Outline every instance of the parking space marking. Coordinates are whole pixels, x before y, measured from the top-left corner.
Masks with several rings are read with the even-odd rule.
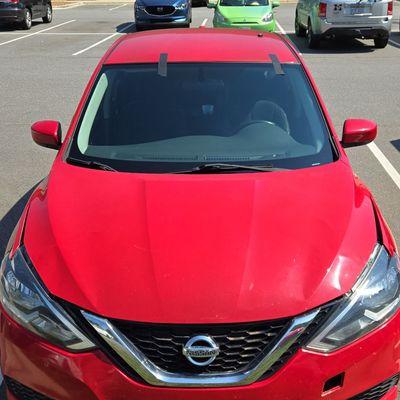
[[[205,27],[207,23],[208,19],[209,18],[205,18],[201,24],[200,26]]]
[[[67,10],[79,7],[84,5],[84,3],[76,3],[78,4],[74,4],[67,6],[53,7],[54,10]]]
[[[18,37],[14,39],[9,40],[5,42],[0,43],[0,47],[1,46],[20,40],[33,36],[37,35],[44,32],[57,28],[76,21],[75,19],[73,20],[67,21],[51,27],[33,33]]]
[[[399,190],[400,188],[400,175],[399,173],[390,162],[384,154],[375,143],[372,142],[367,145],[370,150],[391,178],[398,188]]]
[[[391,39],[389,39],[389,43],[398,48],[400,48],[400,43],[397,42]]]
[[[103,43],[121,34],[136,24],[132,23],[131,23],[124,28],[119,31],[121,32],[117,32],[95,43],[88,47],[77,52],[72,55],[75,56],[76,56],[81,54]]]
[[[282,34],[286,36],[287,36],[287,33],[275,18],[276,25],[281,33]],[[292,44],[296,49],[299,55],[302,56],[302,54],[299,50],[295,43],[292,40],[291,42]],[[289,36],[288,39],[290,40]]]
[[[108,9],[110,10],[108,11],[111,11],[119,9],[128,5],[128,3],[124,4]]]

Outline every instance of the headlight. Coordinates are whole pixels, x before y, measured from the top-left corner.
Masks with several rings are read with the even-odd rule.
[[[177,5],[174,7],[178,10],[183,10],[187,8],[188,7],[188,3],[184,2],[185,3],[182,3],[178,5]]]
[[[135,2],[135,7],[137,10],[141,10],[141,11],[145,10],[145,6],[144,5],[137,2]]]
[[[383,246],[377,245],[372,254],[363,273],[349,295],[323,326],[320,332],[312,339],[307,348],[325,353],[334,351],[350,343],[383,324],[398,311],[400,302],[400,283],[399,260],[397,255],[391,257]]]
[[[273,19],[273,15],[270,11],[270,13],[267,13],[264,17],[263,15],[262,21],[265,22],[271,22]]]
[[[52,299],[48,295],[30,268],[23,253],[24,249],[19,248],[11,260],[7,254],[2,263],[0,274],[0,301],[5,310],[11,318],[28,330],[59,346],[72,350],[86,350],[96,347],[79,329],[74,322],[64,310]]]

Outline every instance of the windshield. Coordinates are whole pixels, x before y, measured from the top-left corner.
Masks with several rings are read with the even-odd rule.
[[[268,0],[220,0],[220,6],[268,6],[269,3]]]
[[[158,64],[112,66],[106,67],[100,72],[77,128],[68,155],[69,160],[104,164],[116,170],[143,172],[173,172],[211,163],[229,163],[295,169],[323,164],[335,160],[329,134],[317,101],[303,70],[299,65],[282,65],[283,74],[277,73],[272,64],[206,63],[168,63],[166,74],[158,74]]]

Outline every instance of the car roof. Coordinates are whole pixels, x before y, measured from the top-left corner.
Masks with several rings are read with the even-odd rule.
[[[148,31],[126,35],[118,41],[105,59],[104,64],[154,63],[159,61],[161,53],[168,53],[168,62],[271,62],[270,54],[274,54],[281,63],[300,63],[299,59],[295,51],[282,36],[272,33],[264,33],[254,30],[216,29],[204,28],[190,29],[179,29],[157,30]]]

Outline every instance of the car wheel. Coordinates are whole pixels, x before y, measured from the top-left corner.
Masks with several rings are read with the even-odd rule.
[[[298,15],[296,12],[295,21],[295,32],[296,36],[301,37],[305,37],[307,32],[307,30],[299,23],[298,19]]]
[[[49,4],[47,4],[46,9],[46,13],[45,15],[42,19],[44,23],[51,23],[52,21],[53,12],[52,11],[52,6]]]
[[[308,46],[310,49],[314,49],[319,47],[320,42],[320,38],[316,35],[314,33],[312,28],[311,21],[308,22],[307,36],[307,40]]]
[[[374,39],[374,44],[376,48],[385,48],[387,46],[389,39],[388,37],[379,37]]]
[[[22,29],[27,30],[31,29],[32,25],[32,15],[31,11],[27,8],[24,10],[24,14],[23,19],[20,26],[21,26]]]

